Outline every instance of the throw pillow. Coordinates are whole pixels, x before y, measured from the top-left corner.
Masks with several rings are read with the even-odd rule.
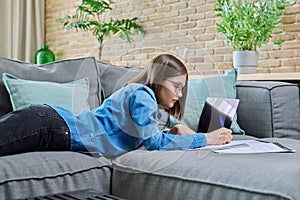
[[[236,68],[228,71],[222,75],[217,75],[209,77],[189,80],[188,87],[188,94],[187,98],[185,115],[183,121],[185,124],[195,131],[197,131],[199,119],[205,103],[207,97],[235,98],[236,98],[236,89],[237,73]],[[237,115],[235,115],[231,127],[232,133],[244,134],[244,132],[239,126],[237,122]]]
[[[114,92],[119,89],[125,84],[127,83],[138,75],[143,69],[144,68],[138,67],[131,67],[117,66],[102,62],[98,61],[97,60],[97,65],[99,69],[100,73],[100,79],[103,93],[103,97],[104,99],[108,97]]]
[[[80,79],[76,81],[65,83],[59,83],[43,81],[38,81],[26,80],[20,79],[7,73],[3,73],[3,81],[6,88],[10,96],[12,106],[14,110],[26,105],[31,104],[45,104],[63,107],[71,111],[75,114],[80,114],[84,110],[89,110],[88,98],[89,96],[89,82],[88,78]]]
[[[88,102],[91,109],[98,107],[102,103],[101,92],[102,88],[101,86],[100,75],[99,70],[96,64],[96,59],[93,57],[89,57],[77,58],[61,60],[41,65],[38,65],[10,59],[0,57],[0,77],[4,73],[8,73],[12,75],[25,80],[42,81],[61,83],[76,81],[77,80],[87,78],[89,79],[89,97]],[[1,77],[0,79],[0,116],[1,116],[13,110],[11,103],[9,94],[8,94]]]

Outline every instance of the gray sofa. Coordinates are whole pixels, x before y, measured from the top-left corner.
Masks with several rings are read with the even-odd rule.
[[[240,103],[237,114],[237,123],[246,134],[234,133],[234,139],[264,138],[268,141],[278,141],[296,150],[294,153],[253,154],[241,155],[220,155],[207,150],[175,151],[147,151],[141,148],[112,159],[71,152],[34,152],[0,157],[0,199],[19,199],[91,188],[109,194],[128,199],[271,199],[300,199],[299,187],[300,183],[300,110],[299,85],[280,82],[266,82],[242,81],[233,86],[236,91],[236,96],[240,99]],[[39,67],[31,64],[4,58],[0,58],[0,73],[9,73],[22,79],[63,83],[89,77],[89,93],[87,101],[91,109],[100,105],[108,96],[141,71],[141,68],[134,68],[114,66],[97,61],[92,57],[59,61]],[[1,79],[0,82],[0,116],[12,110],[10,97],[5,88]]]

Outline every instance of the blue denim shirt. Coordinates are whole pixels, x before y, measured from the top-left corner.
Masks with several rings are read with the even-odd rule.
[[[70,130],[71,136],[71,150],[76,151],[82,151],[99,152],[101,155],[110,157],[119,155],[135,149],[142,145],[149,150],[170,149],[188,149],[206,146],[206,137],[201,133],[190,135],[176,135],[164,133],[158,129],[158,124],[161,116],[158,107],[154,92],[147,86],[140,84],[132,83],[120,89],[114,93],[102,103],[99,107],[89,111],[85,111],[75,117],[72,112],[60,107],[52,106],[61,116],[66,122]]]

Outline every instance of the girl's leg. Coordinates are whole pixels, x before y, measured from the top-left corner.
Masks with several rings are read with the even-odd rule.
[[[7,155],[27,152],[36,151],[57,151],[70,150],[70,138],[69,129],[64,120],[60,116],[57,112],[50,107],[46,105],[30,105],[17,110],[12,112],[5,115],[0,118],[0,155]]]

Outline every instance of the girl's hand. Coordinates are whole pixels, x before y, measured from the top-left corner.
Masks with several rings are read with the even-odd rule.
[[[171,128],[168,132],[168,133],[173,134],[183,135],[188,134],[195,134],[195,132],[185,125],[179,124],[177,124]]]
[[[207,142],[207,145],[227,144],[232,141],[232,131],[229,129],[225,128],[221,128],[219,129],[218,129],[209,133],[205,134]]]

